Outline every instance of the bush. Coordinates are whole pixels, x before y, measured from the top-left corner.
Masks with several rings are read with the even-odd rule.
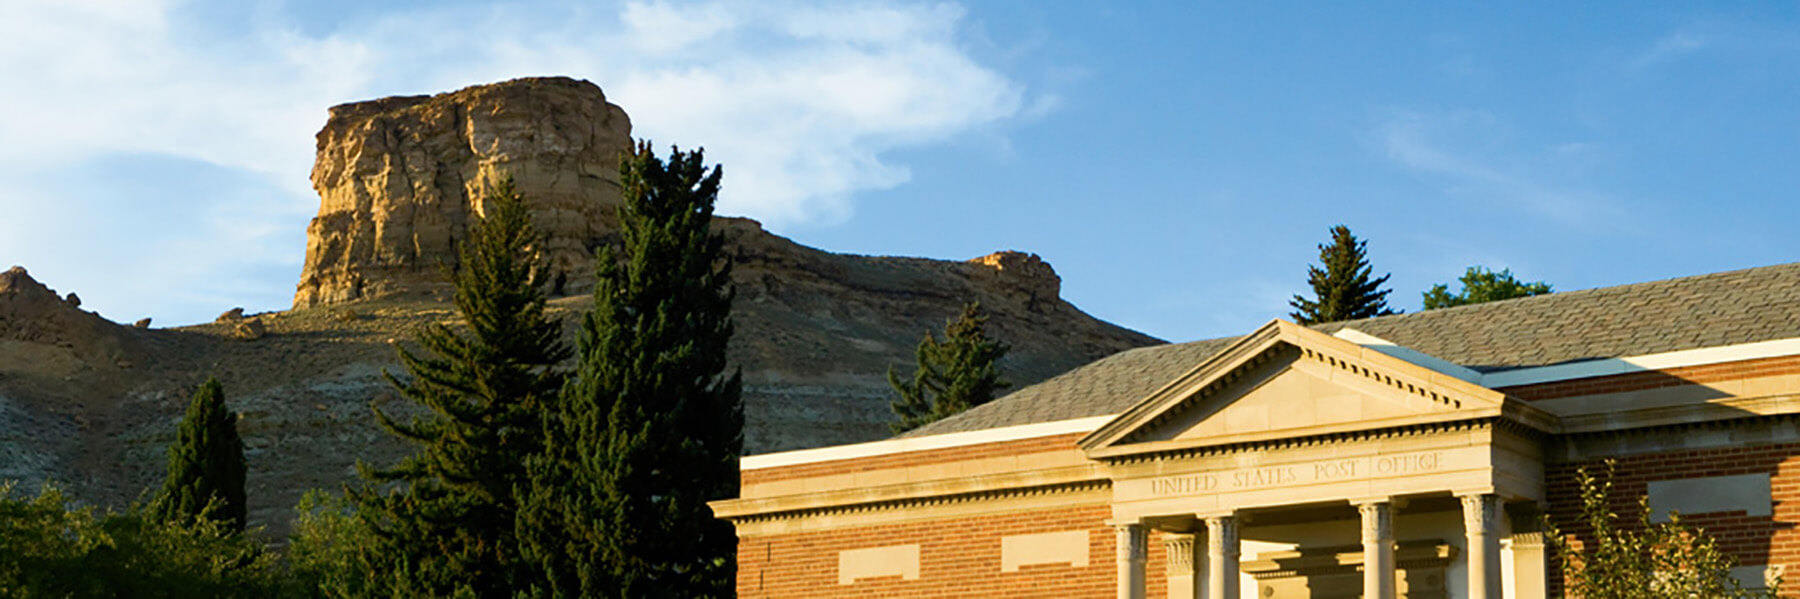
[[[48,484],[34,499],[17,496],[11,483],[0,484],[0,597],[21,599],[82,597],[183,598],[266,597],[282,594],[284,577],[273,557],[252,539],[213,519],[198,518],[185,522],[167,522],[152,516],[138,504],[117,512],[75,506],[62,491]]]
[[[1652,522],[1647,497],[1639,497],[1637,520],[1626,523],[1610,507],[1615,462],[1606,460],[1602,476],[1593,476],[1585,466],[1577,472],[1582,504],[1578,520],[1588,529],[1575,537],[1582,539],[1580,547],[1552,523],[1547,524],[1547,539],[1559,557],[1567,597],[1583,599],[1635,599],[1643,597],[1689,597],[1703,599],[1739,599],[1780,596],[1781,580],[1777,577],[1767,590],[1744,589],[1730,573],[1737,561],[1718,547],[1716,541],[1702,530],[1686,524],[1677,513],[1671,513],[1669,522]]]
[[[392,560],[382,558],[376,548],[376,538],[372,530],[357,514],[353,503],[341,495],[312,490],[302,496],[287,553],[293,584],[300,595],[319,598],[347,598],[397,596]]]

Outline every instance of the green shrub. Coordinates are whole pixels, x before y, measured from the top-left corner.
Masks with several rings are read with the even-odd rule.
[[[273,557],[254,540],[215,520],[200,518],[187,522],[165,522],[136,505],[119,512],[74,506],[68,496],[49,484],[34,498],[20,497],[10,483],[0,485],[0,597],[11,599],[111,597],[131,597],[137,599],[235,597],[266,597],[282,594],[284,576]]]
[[[1722,550],[1704,530],[1685,523],[1678,513],[1671,513],[1668,522],[1653,522],[1646,497],[1638,497],[1636,519],[1623,519],[1612,507],[1614,461],[1606,460],[1601,474],[1595,475],[1582,466],[1577,474],[1582,504],[1578,522],[1586,529],[1570,536],[1550,522],[1545,536],[1558,555],[1567,597],[1578,599],[1635,599],[1643,597],[1686,597],[1700,599],[1740,599],[1779,597],[1782,583],[1778,575],[1768,589],[1746,589],[1730,574],[1737,560]]]
[[[376,538],[372,530],[357,514],[353,503],[341,495],[315,490],[306,493],[301,499],[289,544],[286,551],[293,586],[301,596],[321,598],[351,598],[397,596],[393,560],[383,558],[376,548]]]

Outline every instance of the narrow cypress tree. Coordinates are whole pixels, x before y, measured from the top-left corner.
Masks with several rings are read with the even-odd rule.
[[[1011,349],[1006,344],[990,339],[985,332],[986,315],[981,313],[979,301],[964,305],[959,317],[947,321],[943,343],[938,341],[929,330],[915,350],[916,369],[910,382],[902,380],[890,366],[887,379],[900,397],[890,404],[899,420],[890,424],[891,431],[898,434],[991,401],[999,391],[1011,385],[1000,377],[997,362]]]
[[[514,532],[518,488],[524,484],[524,460],[543,451],[539,416],[545,402],[553,401],[563,377],[554,366],[568,355],[559,324],[545,315],[545,295],[539,288],[540,260],[534,246],[541,240],[533,229],[527,203],[515,191],[508,177],[486,191],[483,215],[471,228],[469,238],[460,244],[460,265],[454,273],[454,303],[467,332],[434,323],[416,334],[424,354],[400,347],[397,354],[410,375],[404,380],[388,374],[391,384],[428,414],[401,424],[377,408],[373,411],[385,430],[417,446],[417,451],[386,470],[358,465],[368,484],[353,493],[361,515],[376,533],[378,557],[391,562],[410,586],[400,594],[446,596],[462,592],[481,597],[506,597],[526,569],[519,560]]]
[[[1392,275],[1371,278],[1372,270],[1367,259],[1366,241],[1359,241],[1346,226],[1340,224],[1331,228],[1332,242],[1319,245],[1321,266],[1309,266],[1308,281],[1314,296],[1311,300],[1296,294],[1289,304],[1297,310],[1289,314],[1301,324],[1312,324],[1368,318],[1394,314],[1384,299],[1391,292],[1380,288]]]
[[[623,205],[620,211],[623,261],[606,247],[599,254],[593,310],[585,316],[577,337],[577,368],[560,405],[545,421],[550,447],[545,457],[533,463],[531,493],[520,519],[520,532],[543,571],[545,583],[532,591],[540,597],[732,597],[736,543],[734,527],[713,517],[706,501],[736,497],[743,422],[739,374],[725,375],[727,344],[733,330],[729,312],[733,295],[721,238],[709,229],[722,169],[705,169],[701,152],[674,151],[665,164],[645,141],[622,163]]]
[[[226,409],[222,387],[216,378],[209,378],[199,388],[188,405],[174,444],[170,447],[166,481],[151,508],[155,516],[166,521],[187,522],[202,517],[226,523],[232,530],[243,531],[246,519],[246,502],[245,487],[246,467],[242,441],[236,429],[236,415]]]

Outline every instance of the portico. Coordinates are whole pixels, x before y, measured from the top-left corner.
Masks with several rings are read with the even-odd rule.
[[[1170,559],[1169,597],[1217,599],[1244,597],[1243,580],[1259,583],[1255,596],[1354,597],[1447,597],[1449,579],[1460,579],[1456,595],[1470,599],[1501,598],[1501,540],[1510,532],[1505,512],[1533,513],[1544,498],[1538,424],[1544,417],[1534,409],[1490,389],[1302,327],[1278,321],[1245,338],[1083,439],[1080,444],[1090,459],[1108,464],[1112,480],[1112,524],[1119,533],[1119,598],[1145,598],[1143,545],[1155,530],[1178,548],[1201,547],[1185,560]],[[1513,560],[1515,568],[1543,570],[1539,557]],[[1282,549],[1246,555],[1246,541]],[[1408,522],[1437,522],[1427,529],[1406,531]]]

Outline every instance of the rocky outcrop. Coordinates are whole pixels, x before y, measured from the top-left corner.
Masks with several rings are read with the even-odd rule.
[[[0,374],[31,360],[62,364],[69,373],[94,365],[107,366],[129,359],[137,348],[135,332],[105,319],[96,314],[81,310],[78,298],[73,292],[62,298],[53,290],[32,278],[23,267],[15,266],[0,274]]]
[[[565,78],[526,78],[431,96],[394,97],[335,106],[317,137],[317,154],[311,180],[321,199],[320,211],[309,226],[305,262],[293,303],[301,307],[403,293],[437,293],[446,288],[441,269],[456,264],[455,243],[464,237],[472,215],[479,214],[482,191],[506,174],[513,178],[516,190],[530,201],[538,229],[548,237],[542,250],[555,270],[565,273],[574,291],[591,285],[592,252],[605,232],[611,231],[618,199],[618,159],[631,143],[629,118],[592,83]]]

